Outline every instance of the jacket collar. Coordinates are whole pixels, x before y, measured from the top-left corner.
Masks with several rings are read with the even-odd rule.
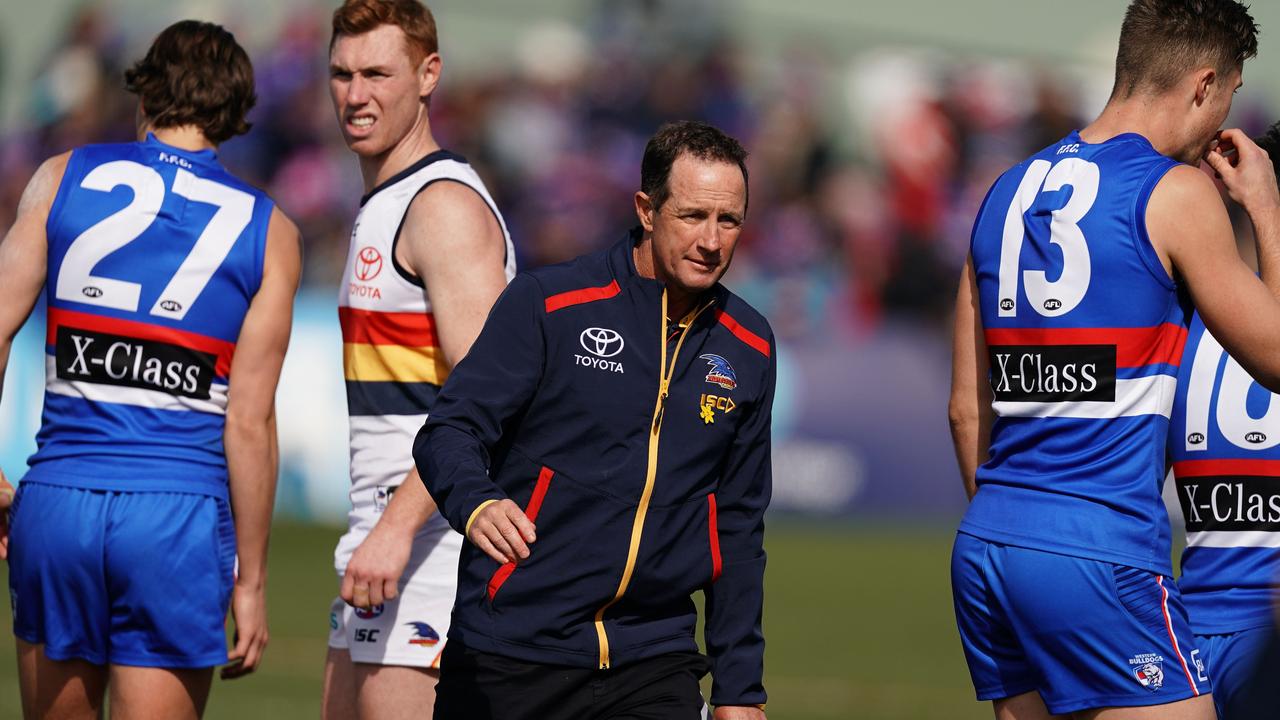
[[[656,279],[645,278],[639,275],[635,265],[633,249],[642,237],[643,230],[638,224],[626,232],[623,237],[607,251],[607,262],[611,273],[620,286],[634,284],[660,295],[665,285]],[[694,306],[699,306],[711,299],[722,306],[725,298],[730,292],[718,282],[704,294]]]

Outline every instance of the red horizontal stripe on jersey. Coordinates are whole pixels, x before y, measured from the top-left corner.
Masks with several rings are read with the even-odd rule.
[[[381,312],[339,307],[339,316],[344,343],[353,343],[379,345],[394,345],[410,347],[439,347],[439,342],[433,315],[429,313],[411,312]]]
[[[1173,462],[1173,468],[1176,476],[1180,478],[1187,477],[1221,477],[1244,476],[1261,476],[1280,477],[1280,460],[1250,459],[1204,459]]]
[[[142,340],[156,341],[193,349],[216,356],[215,376],[228,378],[232,358],[234,353],[235,343],[191,332],[153,324],[55,308],[48,310],[46,343],[50,345],[56,345],[57,328],[61,326],[122,336]]]
[[[586,288],[560,293],[545,298],[545,309],[548,314],[564,308],[580,304],[609,299],[620,293],[620,287],[616,279],[609,284],[601,287]]]
[[[717,308],[715,311],[718,322],[726,327],[737,338],[766,357],[770,357],[770,347],[768,341],[745,328],[726,312]]]
[[[1164,323],[1158,326],[1131,328],[1090,328],[1016,329],[994,328],[984,330],[987,345],[1115,345],[1117,349],[1117,367],[1131,368],[1157,364],[1179,365],[1187,335],[1186,328],[1170,323]]]

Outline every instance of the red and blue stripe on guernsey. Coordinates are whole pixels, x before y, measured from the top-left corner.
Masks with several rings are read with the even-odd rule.
[[[1198,315],[1191,328],[1170,425],[1169,452],[1173,462],[1176,492],[1183,512],[1187,537],[1179,583],[1195,631],[1200,634],[1232,633],[1271,624],[1276,579],[1280,571],[1280,398],[1259,385],[1206,329]]]

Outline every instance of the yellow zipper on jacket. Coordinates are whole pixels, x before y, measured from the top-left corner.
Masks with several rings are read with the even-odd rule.
[[[622,599],[632,578],[638,554],[645,519],[656,480],[659,436],[664,409],[679,352],[690,329],[699,315],[714,303],[714,299],[698,308],[687,317],[668,366],[667,357],[668,338],[667,303],[667,292],[664,287],[662,298],[661,327],[661,359],[659,392],[655,406],[648,444],[648,456],[645,483],[633,523],[627,560],[622,577],[614,597],[596,612],[594,622],[599,644],[599,669],[610,668],[610,651],[608,638],[604,625],[604,615],[607,610]]]

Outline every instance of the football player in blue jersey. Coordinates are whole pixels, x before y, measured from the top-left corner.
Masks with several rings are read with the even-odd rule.
[[[42,163],[21,198],[16,220],[0,245],[0,281],[8,301],[0,305],[0,373],[7,361],[12,339],[44,292],[47,307],[46,394],[37,451],[11,505],[7,553],[23,712],[27,718],[99,718],[109,690],[112,717],[198,718],[204,710],[214,667],[225,662],[224,679],[253,672],[268,641],[265,593],[268,534],[277,472],[274,395],[289,336],[292,302],[300,274],[299,232],[265,194],[231,175],[217,160],[217,145],[249,129],[244,117],[255,100],[251,61],[229,32],[216,25],[186,20],[164,30],[124,78],[138,98],[138,143],[83,146]],[[235,620],[235,645],[228,655],[225,622],[229,607]]]
[[[1246,7],[1233,0],[1135,0],[1127,9],[1121,31],[1113,94],[1097,120],[1009,170],[993,185],[976,220],[957,299],[950,420],[959,464],[971,504],[959,529],[952,558],[954,604],[965,654],[979,700],[993,700],[996,717],[1212,718],[1211,684],[1197,663],[1199,656],[1170,567],[1170,528],[1160,494],[1171,411],[1191,300],[1222,345],[1269,389],[1280,389],[1280,197],[1267,153],[1238,130],[1219,131],[1241,84],[1244,61],[1256,54],[1256,26]],[[1240,259],[1226,209],[1211,178],[1197,168],[1203,157],[1220,174],[1229,193],[1250,215],[1258,241],[1261,279]]]
[[[1198,316],[1193,320],[1180,370],[1169,435],[1169,454],[1175,478],[1175,490],[1183,511],[1187,543],[1181,558],[1181,574],[1178,584],[1183,595],[1220,717],[1229,720],[1270,716],[1279,705],[1265,654],[1276,639],[1275,606],[1280,580],[1280,490],[1280,399],[1263,391],[1234,358],[1229,357]],[[1280,122],[1256,141],[1276,163],[1280,158]]]

